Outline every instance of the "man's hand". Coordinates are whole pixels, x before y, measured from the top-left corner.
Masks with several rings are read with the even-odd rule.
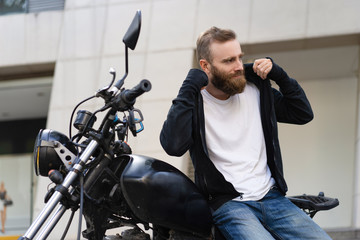
[[[271,60],[266,58],[262,58],[254,61],[253,68],[254,72],[263,79],[266,79],[268,74],[271,70],[273,65]]]

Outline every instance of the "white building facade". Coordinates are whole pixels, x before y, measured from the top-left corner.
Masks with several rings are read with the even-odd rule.
[[[46,85],[44,92],[48,95],[44,111],[35,116],[28,114],[27,118],[47,117],[46,127],[60,131],[67,134],[71,112],[76,104],[110,82],[109,68],[114,67],[120,77],[124,72],[124,48],[122,38],[138,8],[142,11],[142,29],[136,50],[129,52],[129,74],[124,87],[131,88],[144,78],[152,81],[152,90],[139,98],[136,106],[143,111],[145,130],[135,138],[129,139],[133,152],[165,160],[186,173],[188,168],[188,155],[181,158],[170,157],[163,151],[159,141],[159,134],[169,108],[189,69],[194,67],[195,42],[198,34],[212,26],[232,29],[236,32],[247,60],[270,56],[302,85],[312,105],[315,117],[313,121],[303,126],[279,124],[279,136],[283,156],[285,176],[289,187],[288,195],[313,194],[323,191],[326,196],[339,198],[340,205],[335,209],[318,213],[313,219],[330,233],[340,232],[355,236],[360,228],[360,117],[359,113],[360,39],[360,1],[353,0],[169,0],[65,0],[64,10],[58,10],[4,15],[0,16],[0,75],[15,76],[18,71],[31,76],[30,82],[40,82]],[[43,199],[49,180],[42,178],[37,181],[33,198],[34,218],[43,207]],[[88,110],[94,111],[101,103],[95,102],[84,105]],[[11,212],[20,217],[15,205],[9,209],[8,218],[11,223]],[[5,80],[7,84],[13,84],[24,76]],[[20,194],[15,194],[18,201],[31,201]],[[63,229],[55,229],[53,239],[57,239]],[[7,118],[4,114],[2,121],[10,121],[21,117]],[[23,181],[30,181],[30,173],[23,177]],[[44,72],[52,73],[43,77]]]

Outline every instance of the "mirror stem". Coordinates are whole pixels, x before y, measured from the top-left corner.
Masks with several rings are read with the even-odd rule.
[[[116,83],[111,90],[112,91],[114,95],[118,92],[123,85],[124,83],[124,81],[128,74],[128,47],[125,46],[125,73],[123,77],[117,82]]]
[[[125,46],[125,70],[126,76],[128,73],[128,48],[129,47]]]

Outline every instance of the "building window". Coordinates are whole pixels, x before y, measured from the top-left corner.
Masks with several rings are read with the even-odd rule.
[[[58,11],[64,10],[65,0],[27,0],[28,4],[28,11],[29,13],[33,13],[45,11],[53,11],[60,10]]]
[[[60,11],[64,9],[65,1],[66,0],[12,0],[0,0],[0,15],[12,14],[17,13],[34,13],[46,11],[53,11],[60,10]]]
[[[27,9],[27,1],[25,0],[0,0],[0,14],[2,15],[16,13],[26,13]]]
[[[20,65],[0,67],[0,171],[0,183],[4,184],[9,198],[11,198],[13,204],[8,206],[5,227],[3,235],[19,235],[24,233],[31,223],[33,202],[33,194],[37,179],[34,176],[33,150],[36,137],[40,129],[46,128],[46,124],[53,79],[55,64],[54,62],[46,63],[26,65]]]
[[[33,151],[35,140],[38,133],[40,129],[46,128],[46,118],[40,118],[38,119],[31,119],[10,121],[0,122],[0,132],[2,133],[0,136],[0,155],[5,154],[13,154],[32,153]]]

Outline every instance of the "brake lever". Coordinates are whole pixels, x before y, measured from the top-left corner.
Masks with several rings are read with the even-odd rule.
[[[106,86],[98,90],[95,94],[96,97],[100,97],[104,99],[105,99],[106,102],[110,101],[111,97],[115,94],[111,91],[108,91],[112,85],[113,85],[116,78],[116,72],[114,68],[110,68],[109,73],[113,76],[111,82],[108,86]]]

